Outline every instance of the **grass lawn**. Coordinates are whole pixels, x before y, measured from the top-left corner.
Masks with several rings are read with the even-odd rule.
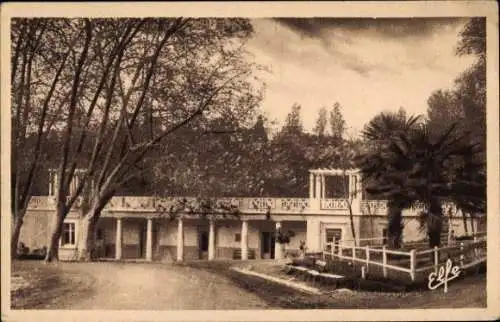
[[[11,270],[12,274],[11,283],[11,305],[12,309],[26,308],[35,309],[42,309],[52,307],[56,302],[60,303],[64,301],[66,296],[78,292],[79,296],[84,297],[92,293],[92,286],[94,279],[91,275],[80,272],[63,272],[59,266],[51,263],[44,265],[41,261],[29,260],[13,261]]]
[[[486,308],[486,278],[485,274],[470,276],[458,281],[452,281],[448,286],[448,293],[444,293],[442,288],[432,291],[400,293],[376,292],[368,292],[345,290],[332,291],[328,294],[314,295],[305,294],[283,285],[276,284],[255,276],[244,275],[229,268],[230,264],[223,262],[198,262],[188,264],[192,267],[209,270],[227,277],[239,286],[256,294],[261,298],[268,302],[270,306],[288,309],[330,309],[334,308],[353,309],[370,309],[379,308],[383,309],[402,308]],[[242,267],[251,267],[252,270],[278,277],[282,277],[280,272],[281,268],[271,262],[255,264],[250,261],[243,264],[236,264]]]

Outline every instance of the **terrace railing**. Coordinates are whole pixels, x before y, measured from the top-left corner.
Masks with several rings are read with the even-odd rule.
[[[323,210],[347,210],[349,205],[348,206],[348,201],[345,199],[321,199],[320,208]]]
[[[301,213],[309,209],[309,198],[212,198],[214,207],[222,205],[228,205],[236,207],[242,212],[247,213],[264,213],[268,212],[289,213]],[[111,199],[105,209],[117,211],[137,210],[141,211],[156,211],[161,208],[167,210],[173,206],[179,205],[186,200],[188,204],[192,202],[196,203],[197,198],[191,197],[167,197],[163,198],[155,197],[122,197],[118,196]]]
[[[317,214],[333,212],[348,214],[349,205],[347,199],[337,199],[327,198],[319,199],[320,203],[315,203],[318,199],[298,198],[237,197],[229,197],[227,198],[213,198],[214,204],[221,204],[230,205],[237,208],[243,213],[253,213],[260,214],[268,212],[282,214],[299,214],[306,213]],[[193,201],[197,199],[193,197],[169,197],[139,196],[114,196],[106,205],[105,210],[112,211],[135,211],[139,212],[143,211],[147,212],[158,211],[159,208],[168,209],[172,206],[178,205],[182,200]],[[362,214],[367,215],[385,215],[387,211],[387,201],[383,200],[363,200],[360,205]],[[33,196],[29,205],[29,209],[54,209],[55,205],[55,200],[54,196]],[[418,213],[422,208],[418,204],[416,207],[404,210],[404,216],[412,216]],[[453,205],[445,202],[442,209],[450,209]],[[79,197],[74,206],[75,209],[79,207],[81,203]]]
[[[417,280],[417,275],[427,274],[438,271],[440,265],[449,258],[453,263],[463,269],[477,265],[486,261],[486,238],[477,238],[472,241],[462,241],[455,245],[440,248],[436,247],[432,249],[419,249],[415,248],[407,250],[398,250],[388,249],[386,245],[375,247],[371,245],[361,246],[346,246],[342,243],[335,242],[326,244],[326,248],[322,255],[324,259],[328,258],[344,260],[348,260],[360,264],[365,272],[369,272],[372,268],[377,268],[381,269],[383,277],[387,278],[390,273],[399,272],[405,274],[414,282]]]

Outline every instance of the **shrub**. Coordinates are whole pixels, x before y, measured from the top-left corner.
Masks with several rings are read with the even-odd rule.
[[[18,255],[23,256],[27,255],[29,252],[29,248],[25,246],[26,245],[22,242],[20,242],[18,246],[17,253]]]

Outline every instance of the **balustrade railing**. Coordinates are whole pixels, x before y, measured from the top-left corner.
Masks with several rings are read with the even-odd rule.
[[[185,203],[189,206],[204,200],[212,205],[213,209],[234,207],[243,212],[258,213],[264,213],[268,211],[273,212],[280,211],[297,213],[309,209],[309,198],[230,198],[199,199],[192,197],[130,197],[118,196],[111,199],[105,209],[108,210],[128,210],[132,209],[137,210],[162,210],[167,211],[173,207],[177,207]]]
[[[361,210],[363,214],[374,214],[381,215],[386,214],[387,208],[387,201],[385,200],[366,200],[361,202]]]
[[[348,206],[348,201],[345,199],[321,199],[321,201],[320,206],[322,210],[347,210],[349,205]]]
[[[308,212],[336,210],[347,211],[349,206],[347,199],[320,199],[319,208],[308,198],[292,198],[238,197],[200,199],[193,197],[165,197],[143,196],[114,196],[106,205],[105,210],[124,211],[168,211],[174,207],[178,207],[185,202],[187,208],[191,207],[201,201],[209,203],[211,208],[230,209],[237,209],[244,213],[290,213],[294,214]],[[362,214],[369,215],[373,214],[378,215],[385,215],[387,212],[387,200],[363,200],[360,205]],[[29,206],[30,209],[51,209],[55,207],[55,196],[32,196]],[[417,204],[403,211],[405,216],[413,216],[424,209],[424,204]],[[446,215],[448,210],[456,210],[456,207],[451,203],[443,203],[443,210]],[[72,208],[77,208],[81,206],[81,198],[78,198]]]

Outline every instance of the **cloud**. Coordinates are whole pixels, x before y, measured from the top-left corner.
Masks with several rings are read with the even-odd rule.
[[[467,19],[451,17],[433,17],[431,18],[274,18],[275,22],[299,36],[316,42],[322,46],[334,60],[362,76],[366,76],[373,72],[381,71],[398,72],[391,64],[392,58],[385,57],[377,61],[369,58],[370,53],[363,53],[363,57],[359,55],[350,47],[368,47],[365,43],[370,43],[372,49],[380,50],[376,47],[392,47],[401,53],[397,47],[403,45],[421,52],[422,43],[427,41],[435,35],[441,35],[462,26]],[[405,57],[409,57],[407,63],[417,68],[439,68],[440,66],[433,63],[437,60],[426,55],[427,60],[413,59],[406,53],[402,53]]]
[[[318,19],[305,19],[309,22],[299,27],[306,32],[298,32],[298,28],[270,19],[256,19],[252,21],[256,32],[254,39],[250,40],[249,47],[259,62],[270,66],[273,72],[266,77],[267,88],[262,108],[273,118],[277,118],[281,123],[285,118],[291,105],[296,101],[303,106],[303,117],[305,128],[313,128],[318,109],[322,106],[330,107],[337,100],[346,108],[342,111],[349,126],[359,129],[375,115],[382,110],[397,110],[401,105],[411,114],[425,114],[428,94],[437,89],[450,87],[458,74],[470,66],[471,60],[466,57],[457,57],[454,52],[458,34],[464,24],[457,23],[461,19],[451,19],[449,24],[445,23],[446,19],[435,22],[426,22],[417,34],[410,35],[409,30],[418,29],[419,24],[406,19],[410,26],[398,28],[386,22],[385,26],[376,19],[363,19],[361,24],[342,19],[346,22],[343,26],[337,18],[335,23],[322,23],[321,28],[317,27]],[[375,26],[370,28],[370,20]],[[402,24],[401,19],[396,23]],[[400,36],[406,33],[407,37]]]
[[[457,17],[416,17],[412,18],[275,18],[274,20],[283,25],[299,33],[312,38],[323,38],[326,30],[339,29],[354,32],[370,32],[383,37],[392,38],[423,37],[427,36],[438,30],[451,25],[462,25],[466,19]]]

